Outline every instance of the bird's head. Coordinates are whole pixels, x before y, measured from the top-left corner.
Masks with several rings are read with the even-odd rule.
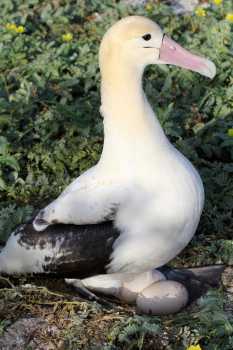
[[[170,64],[194,71],[210,78],[214,77],[216,73],[216,68],[213,62],[207,59],[194,54],[183,48],[173,40],[164,34],[163,30],[154,22],[147,18],[139,16],[130,16],[120,20],[109,29],[104,36],[100,48],[100,64],[101,70],[110,63],[115,65],[115,67],[120,64],[126,64],[134,69],[136,68],[140,68],[144,69],[145,66],[151,64]]]

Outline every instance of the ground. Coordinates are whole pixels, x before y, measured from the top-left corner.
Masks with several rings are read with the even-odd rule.
[[[212,349],[231,349],[225,346],[231,337],[233,326],[230,321],[233,309],[233,268],[227,268],[222,277],[223,284],[219,290],[210,292],[199,303],[195,302],[184,311],[174,316],[157,317],[137,315],[133,306],[123,305],[115,300],[105,299],[106,303],[102,304],[87,301],[78,296],[76,292],[69,289],[62,279],[41,278],[29,277],[23,279],[15,278],[0,278],[0,296],[1,300],[0,313],[2,321],[0,325],[0,346],[1,350],[14,349],[35,349],[39,350],[66,349],[144,349],[148,350],[183,349],[189,344],[198,342],[202,344],[204,349],[207,335],[215,337],[220,344]],[[213,329],[205,329],[206,336],[199,334],[200,328],[207,325],[208,316],[212,318],[209,327],[213,324],[218,328],[217,334]]]
[[[199,266],[222,263],[228,266],[223,279],[225,283],[217,289],[211,290],[202,298],[177,315],[158,318],[136,315],[134,307],[123,305],[111,300],[108,305],[101,305],[81,299],[77,294],[66,287],[62,279],[35,277],[0,277],[0,349],[158,349],[185,350],[191,345],[199,344],[202,350],[233,350],[232,281],[233,245],[232,241],[233,225],[233,78],[233,5],[231,0],[215,1],[200,1],[204,8],[197,8],[187,14],[176,15],[166,1],[148,1],[135,7],[131,4],[126,6],[124,1],[47,0],[14,1],[2,0],[0,7],[0,192],[0,241],[4,242],[13,229],[27,220],[53,199],[75,178],[98,160],[102,149],[103,139],[102,119],[99,113],[100,99],[99,90],[98,49],[101,38],[106,29],[119,18],[131,14],[140,14],[151,18],[160,24],[168,34],[187,48],[213,60],[217,67],[217,76],[211,81],[188,71],[169,66],[148,67],[145,73],[144,89],[167,135],[173,144],[191,160],[200,173],[204,183],[206,196],[205,207],[197,233],[186,249],[172,262],[171,266]],[[17,348],[13,343],[17,338]]]

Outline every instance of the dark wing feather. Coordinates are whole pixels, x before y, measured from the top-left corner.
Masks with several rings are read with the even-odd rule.
[[[37,232],[31,223],[20,226],[16,231],[12,233],[7,242],[0,255],[0,263],[4,256],[4,265],[7,265],[7,255],[11,260],[13,255],[20,256],[20,249],[24,248],[23,253],[22,261],[19,261],[19,265],[22,265],[21,271],[15,271],[11,269],[10,273],[37,272],[38,261],[37,263],[36,256],[48,251],[51,253],[44,257],[43,272],[45,273],[56,274],[60,276],[74,276],[78,278],[86,277],[101,273],[105,273],[105,267],[109,262],[109,258],[112,252],[112,245],[120,233],[113,227],[112,221],[104,223],[92,225],[66,225],[60,224],[51,226],[42,232]],[[23,271],[23,261],[32,251],[34,252],[31,263],[31,270]],[[0,266],[0,272],[4,273],[4,269]],[[15,240],[14,245],[8,242]],[[10,251],[14,248],[14,252]],[[36,260],[33,260],[34,255]]]

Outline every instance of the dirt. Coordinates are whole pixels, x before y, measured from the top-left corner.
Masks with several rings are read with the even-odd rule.
[[[117,344],[116,332],[122,332],[127,324],[128,320],[136,317],[135,308],[127,305],[121,304],[114,300],[108,299],[104,304],[88,301],[77,295],[75,291],[66,286],[63,279],[56,279],[36,277],[31,277],[25,278],[10,278],[0,277],[0,350],[48,350],[59,349],[63,350],[96,349],[129,349],[129,344]],[[165,325],[167,325],[159,335],[146,335],[143,340],[143,349],[149,350],[150,349],[156,350],[169,349],[167,339],[173,337],[177,337],[172,332],[171,321],[166,320]],[[229,301],[226,308],[226,312],[232,313],[233,291],[233,267],[228,267],[223,275],[223,282],[227,297]],[[195,304],[187,310],[189,313],[195,308]],[[152,317],[150,322],[154,322],[155,318]]]

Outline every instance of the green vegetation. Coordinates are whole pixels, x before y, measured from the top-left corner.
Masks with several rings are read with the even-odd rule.
[[[100,97],[99,91],[100,77],[98,66],[98,49],[102,35],[110,25],[120,18],[132,14],[146,15],[159,23],[165,31],[185,47],[213,60],[217,67],[217,76],[211,81],[191,72],[174,67],[163,66],[149,67],[145,74],[145,90],[169,138],[195,165],[203,178],[206,194],[206,205],[197,234],[190,245],[173,263],[177,265],[200,265],[223,262],[229,264],[233,262],[233,245],[232,241],[233,223],[233,30],[233,21],[228,14],[233,12],[232,0],[224,0],[219,6],[211,5],[206,11],[206,16],[191,14],[177,17],[163,1],[155,1],[144,7],[128,7],[116,0],[52,0],[1,0],[0,11],[0,240],[4,240],[14,227],[30,217],[33,212],[55,198],[71,181],[97,161],[101,152],[103,137],[102,119],[99,113]],[[129,339],[134,340],[132,349],[141,349],[145,340],[153,334],[157,337],[161,329],[169,322],[173,329],[172,345],[167,344],[165,349],[183,349],[194,341],[202,341],[204,350],[233,349],[233,318],[224,312],[227,299],[221,291],[205,296],[204,302],[194,313],[182,313],[168,322],[167,317],[155,325],[152,317],[150,326],[134,316],[125,323],[125,330],[122,334],[121,325],[113,331],[108,349],[121,348],[129,349]]]

